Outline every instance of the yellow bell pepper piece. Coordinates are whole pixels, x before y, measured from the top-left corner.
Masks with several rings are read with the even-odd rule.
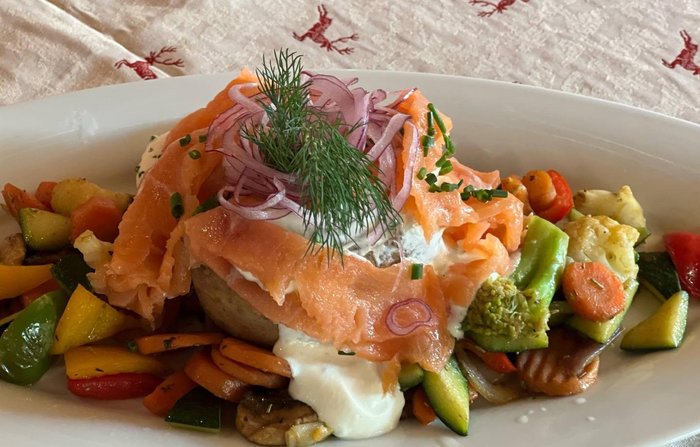
[[[26,292],[51,279],[51,264],[32,266],[14,265],[0,265],[0,300],[18,296]]]
[[[113,346],[81,346],[70,349],[65,353],[64,358],[66,369],[66,373],[69,379],[82,379],[122,373],[148,373],[158,375],[164,375],[168,370],[167,366],[156,358],[133,352],[125,348]]]
[[[126,329],[138,327],[138,320],[118,311],[107,303],[101,300],[81,285],[79,285],[71,296],[64,312],[58,323],[54,336],[55,341],[50,354],[62,354],[71,348],[84,345],[110,337]]]

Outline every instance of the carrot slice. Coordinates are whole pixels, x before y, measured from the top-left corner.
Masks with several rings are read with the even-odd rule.
[[[575,312],[582,317],[590,320],[600,322],[608,320],[623,310],[625,306],[625,295],[622,282],[613,271],[603,264],[596,262],[575,262],[567,265],[562,278],[562,285],[565,297]]]
[[[225,338],[220,345],[220,350],[221,354],[229,359],[260,370],[266,372],[277,374],[291,379],[291,370],[288,363],[283,359],[270,352],[247,343],[233,338]]]
[[[123,212],[113,199],[105,197],[94,196],[76,208],[71,213],[71,218],[72,228],[70,238],[72,242],[86,230],[91,230],[99,240],[109,242],[113,242],[116,238],[118,234],[118,228]]]
[[[5,201],[6,209],[9,214],[15,218],[17,218],[19,210],[23,208],[34,208],[49,211],[49,208],[47,207],[32,194],[25,191],[9,183],[6,183],[2,191],[2,195]]]
[[[134,340],[139,352],[143,354],[151,354],[169,351],[177,349],[218,344],[223,338],[223,334],[217,332],[207,333],[203,332],[201,333],[167,333],[151,335],[138,338]]]
[[[44,181],[39,184],[35,193],[35,197],[49,209],[51,209],[51,199],[53,190],[57,183],[50,181]]]
[[[288,383],[288,378],[276,374],[264,372],[229,359],[221,354],[218,346],[212,346],[211,353],[212,360],[221,370],[234,377],[248,384],[261,386],[267,388],[277,389],[286,387]]]
[[[239,402],[250,388],[250,386],[240,381],[225,373],[214,364],[206,351],[200,351],[190,358],[185,366],[184,370],[189,378],[218,397],[231,402]]]
[[[428,401],[427,396],[422,387],[417,387],[413,395],[412,404],[412,413],[422,425],[428,425],[436,419],[436,414]]]
[[[184,371],[177,371],[164,379],[162,383],[151,393],[144,398],[143,405],[155,415],[165,417],[179,399],[197,386],[195,382],[190,379]]]

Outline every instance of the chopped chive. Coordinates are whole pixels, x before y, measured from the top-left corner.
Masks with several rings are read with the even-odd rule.
[[[191,150],[188,154],[191,159],[196,160],[200,158],[201,156],[201,155],[200,151],[196,150]]]
[[[179,141],[180,147],[184,147],[190,144],[191,140],[191,136],[192,135],[188,134],[187,135],[179,139]]]
[[[356,355],[355,352],[351,351],[343,351],[339,350],[337,355],[352,356]]]
[[[214,194],[207,199],[199,205],[196,208],[193,215],[208,211],[215,208],[219,205],[217,194]]]
[[[427,174],[427,169],[424,167],[422,167],[419,171],[417,175],[417,178],[420,180],[424,180]]]
[[[447,162],[447,157],[444,155],[442,155],[440,159],[439,159],[435,162],[435,166],[438,168],[441,168],[443,164]]]
[[[436,184],[431,184],[429,188],[429,192],[433,193],[437,192],[441,192],[442,191],[440,186]]]
[[[163,340],[163,347],[165,350],[169,350],[172,349],[172,345],[175,339],[175,337],[170,337]]]
[[[437,177],[435,174],[431,173],[430,173],[426,175],[425,181],[430,185],[434,185],[437,181]]]
[[[184,208],[182,200],[182,197],[179,192],[176,192],[171,195],[170,200],[171,212],[172,216],[176,218],[180,218],[184,213]]]
[[[505,190],[499,189],[495,189],[493,190],[492,191],[492,197],[499,198],[504,198],[508,197],[508,192]]]
[[[439,175],[444,175],[449,173],[453,170],[453,166],[451,162],[447,159],[441,166],[439,171]]]
[[[429,103],[427,108],[431,111],[434,118],[436,122],[438,127],[444,136],[447,132],[446,127],[442,119],[438,113],[434,105],[435,104]]]
[[[130,340],[127,344],[127,348],[132,352],[137,352],[138,348],[138,347],[135,341],[134,340]]]
[[[149,142],[150,141],[152,141],[156,139],[156,136],[155,135],[151,135],[150,138]]]
[[[433,114],[430,110],[427,114],[427,134],[430,136],[434,136],[435,134],[434,122],[434,118]]]
[[[422,278],[423,276],[423,264],[418,263],[414,263],[411,267],[411,279],[413,280],[417,280]]]
[[[481,189],[483,190],[477,190],[473,192],[473,196],[478,200],[483,203],[485,203],[491,200],[491,195],[489,191],[485,190]]]
[[[206,142],[208,134],[204,134],[203,135],[199,135],[199,138],[198,136],[199,143],[203,143]]]

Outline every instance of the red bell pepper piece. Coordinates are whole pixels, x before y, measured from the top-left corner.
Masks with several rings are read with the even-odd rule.
[[[682,288],[695,298],[700,299],[700,234],[684,232],[668,233],[664,237],[665,246],[669,254],[678,273]]]
[[[82,379],[68,379],[68,390],[77,396],[101,400],[114,400],[127,399],[145,396],[153,392],[156,387],[164,380],[158,376],[147,373],[122,373],[118,374]]]
[[[52,181],[44,181],[39,184],[35,193],[35,197],[49,209],[51,209],[51,201],[53,190],[57,183]]]
[[[553,223],[556,223],[568,215],[574,204],[572,191],[568,183],[563,176],[554,170],[548,170],[547,172],[550,176],[556,192],[556,197],[548,208],[536,214],[541,217]]]
[[[517,367],[514,365],[506,354],[502,352],[490,352],[485,350],[470,340],[465,338],[459,342],[463,344],[463,346],[476,355],[483,361],[486,366],[499,373],[509,373],[517,371]]]

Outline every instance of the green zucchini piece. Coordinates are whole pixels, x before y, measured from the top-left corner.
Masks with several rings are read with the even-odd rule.
[[[454,357],[451,357],[443,370],[438,373],[426,371],[422,384],[429,402],[439,419],[449,428],[457,434],[464,436],[468,435],[469,419],[469,408],[470,404],[468,382],[462,374]]]
[[[534,332],[530,335],[524,335],[514,339],[509,338],[505,336],[491,335],[488,336],[474,332],[469,332],[468,336],[478,345],[487,351],[492,352],[519,352],[527,350],[546,348],[548,345],[548,337],[546,331]]]
[[[81,254],[75,253],[71,253],[62,257],[52,266],[51,271],[55,279],[68,294],[72,294],[79,284],[83,285],[88,291],[93,291],[91,284],[87,278],[87,274],[94,271],[84,260]]]
[[[639,269],[638,275],[641,283],[663,303],[668,298],[680,291],[681,289],[678,275],[669,254],[665,252],[640,252],[638,261]]]
[[[405,391],[418,385],[423,381],[425,373],[424,370],[417,364],[414,363],[410,364],[403,364],[398,379],[401,391]]]
[[[209,432],[218,432],[221,427],[221,400],[203,388],[197,387],[178,400],[167,415],[165,420],[172,425],[177,427]]]
[[[44,251],[52,251],[60,249],[70,244],[71,222],[70,218],[54,213],[33,208],[23,208],[19,210],[18,218],[23,238],[27,246],[35,250]]]
[[[599,343],[605,343],[612,337],[620,326],[624,317],[629,309],[633,300],[634,296],[637,292],[639,283],[635,279],[630,279],[624,283],[625,296],[626,300],[624,310],[609,320],[604,322],[596,322],[582,318],[578,315],[575,315],[566,321],[565,325],[573,329]]]
[[[566,301],[557,301],[552,301],[549,308],[550,312],[550,316],[548,321],[548,325],[551,329],[551,327],[558,326],[566,322],[574,313],[573,309],[570,304]]]
[[[671,297],[657,309],[655,313],[628,331],[624,336],[621,343],[621,348],[627,350],[645,350],[668,349],[676,348],[681,344],[686,327],[689,299],[688,293],[684,291],[679,291]]]

